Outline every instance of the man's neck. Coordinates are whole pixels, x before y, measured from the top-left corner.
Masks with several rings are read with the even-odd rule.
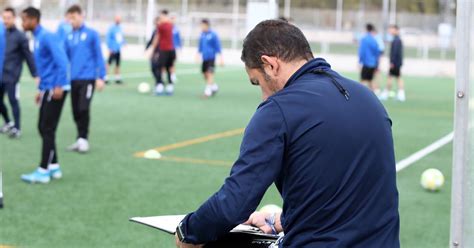
[[[285,79],[283,83],[283,88],[288,82],[288,81],[291,77],[294,74],[303,66],[309,61],[304,59],[302,60],[289,63],[288,64],[289,66],[285,70],[283,73]]]

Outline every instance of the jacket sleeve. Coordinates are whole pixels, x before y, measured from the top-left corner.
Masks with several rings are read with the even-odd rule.
[[[202,34],[199,38],[198,51],[201,55],[203,52],[203,41]]]
[[[282,168],[286,139],[286,126],[279,108],[276,103],[270,100],[262,104],[253,117],[246,129],[240,150],[239,158],[234,164],[228,177],[219,191],[212,196],[196,211],[187,215],[183,221],[181,227],[187,243],[200,244],[215,240],[219,237],[227,233],[236,226],[246,221],[251,213],[255,211],[268,187],[275,181]]]
[[[114,39],[113,34],[114,36],[113,32],[113,28],[111,26],[108,31],[106,35],[106,43],[109,50],[111,50],[113,46]]]
[[[99,36],[97,32],[94,32],[94,40],[93,38],[94,46],[95,63],[96,67],[96,78],[101,79],[105,79],[106,72],[105,69],[105,63],[102,52],[101,45],[101,41]]]
[[[68,79],[68,61],[67,56],[64,50],[62,43],[57,42],[57,36],[55,35],[49,34],[45,36],[45,41],[48,48],[55,64],[56,72],[58,75],[57,80],[54,84],[55,87],[62,87],[67,90],[70,86],[70,83]]]
[[[359,64],[363,64],[364,60],[363,56],[364,52],[364,49],[365,43],[363,39],[362,39],[358,42],[360,42],[358,50]]]
[[[37,77],[37,72],[36,67],[33,56],[30,50],[28,40],[24,34],[22,34],[18,37],[20,37],[20,46],[22,54],[24,58],[25,59],[29,69],[32,77]]]
[[[155,37],[156,31],[157,30],[153,31],[152,35],[146,45],[145,50],[149,48],[152,44]]]
[[[221,42],[219,37],[216,33],[214,37],[215,47],[216,53],[221,53]]]

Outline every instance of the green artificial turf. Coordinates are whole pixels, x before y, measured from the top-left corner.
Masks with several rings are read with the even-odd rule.
[[[124,62],[125,85],[112,85],[94,96],[90,139],[92,151],[88,154],[81,155],[64,151],[65,147],[73,142],[76,134],[72,119],[70,100],[66,102],[57,135],[59,158],[65,178],[46,185],[28,185],[20,180],[20,174],[32,171],[39,163],[40,141],[36,126],[38,108],[32,103],[35,91],[32,80],[25,76],[22,83],[23,137],[19,140],[10,140],[0,135],[0,164],[3,174],[5,208],[0,211],[0,245],[9,245],[17,247],[174,247],[173,237],[150,228],[129,222],[128,217],[174,214],[183,214],[194,210],[220,187],[230,170],[230,166],[159,160],[149,160],[132,156],[136,152],[234,129],[245,127],[260,101],[260,90],[250,85],[242,67],[218,67],[216,79],[220,86],[220,93],[210,101],[200,99],[204,86],[198,65],[178,65],[179,82],[176,86],[176,94],[171,97],[157,97],[137,93],[136,87],[141,81],[152,82],[147,62]],[[398,174],[398,184],[400,196],[401,238],[402,247],[447,247],[449,231],[451,144],[430,155]],[[453,80],[448,78],[430,78],[406,77],[408,102],[402,103],[391,100],[384,103],[392,119],[397,161],[402,159],[440,138],[452,130],[453,96]],[[189,146],[166,152],[162,155],[207,160],[232,161],[237,157],[242,136],[238,135]],[[423,170],[430,167],[439,168],[446,177],[446,184],[439,193],[427,193],[419,185],[419,178]],[[261,205],[272,203],[281,204],[281,199],[273,186],[265,196]],[[353,78],[357,75],[347,74]]]

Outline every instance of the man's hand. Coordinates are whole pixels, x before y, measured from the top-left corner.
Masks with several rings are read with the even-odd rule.
[[[267,224],[266,219],[268,219],[269,218],[271,214],[270,213],[260,212],[255,212],[251,214],[249,218],[249,219],[243,224],[250,225],[257,227],[262,231],[267,234],[271,234],[272,232],[272,228]]]
[[[224,65],[224,60],[222,54],[220,57],[220,66],[223,67]]]
[[[55,100],[59,100],[63,98],[64,92],[64,91],[62,87],[55,87],[53,91],[52,99],[53,98]]]
[[[175,235],[176,241],[176,247],[179,248],[201,248],[204,246],[202,245],[197,245],[184,243],[180,241],[177,235]]]
[[[41,94],[42,96],[41,92],[38,92],[35,96],[35,101],[36,105],[40,106],[39,105],[41,104],[41,98],[42,98]]]
[[[201,61],[201,56],[199,53],[195,55],[195,59],[196,63],[200,63]]]
[[[96,79],[95,86],[98,91],[102,91],[104,88],[105,84],[104,80],[100,79]]]
[[[266,220],[270,219],[272,213],[262,212],[254,212],[254,213],[250,215],[249,219],[244,223],[242,224],[251,225],[257,227],[262,231],[267,234],[272,234],[272,229],[270,225],[268,224]],[[275,223],[274,227],[275,227],[277,233],[283,232],[283,228],[281,224],[281,213],[276,213],[275,218]]]

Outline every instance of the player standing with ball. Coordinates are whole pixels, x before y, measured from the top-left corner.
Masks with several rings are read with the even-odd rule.
[[[308,42],[301,31],[293,25],[281,20],[268,20],[260,23],[248,34],[244,41],[242,55],[251,84],[258,86],[262,93],[263,102],[259,106],[245,131],[239,155],[222,187],[194,212],[187,215],[176,229],[178,247],[195,247],[217,239],[239,224],[244,223],[256,226],[266,233],[278,233],[284,231],[282,247],[349,247],[353,248],[372,247],[399,248],[399,220],[394,151],[390,119],[382,104],[368,88],[344,77],[332,70],[330,65],[322,58],[314,58]],[[274,182],[283,199],[283,212],[279,214],[255,212],[266,191]]]

